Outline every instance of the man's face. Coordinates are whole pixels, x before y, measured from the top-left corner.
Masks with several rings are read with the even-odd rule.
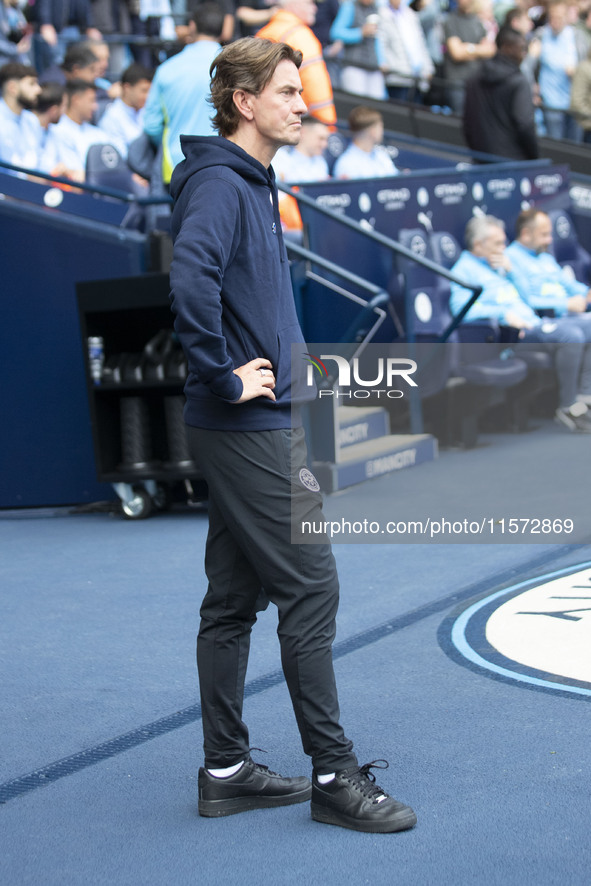
[[[96,68],[97,72],[96,76],[101,77],[105,74],[109,66],[110,56],[110,51],[107,44],[96,44],[92,46],[92,50],[97,58]]]
[[[151,84],[149,80],[144,79],[133,85],[126,83],[122,85],[122,100],[129,106],[137,110],[142,109],[145,105]]]
[[[491,267],[495,268],[499,266],[503,258],[506,245],[506,235],[503,229],[499,227],[491,226],[486,236],[474,244],[473,251],[474,255],[484,259]]]
[[[293,62],[285,59],[279,63],[271,80],[258,96],[250,95],[250,101],[253,121],[260,139],[276,149],[283,145],[294,145],[299,142],[301,131],[301,118],[307,109],[301,95],[301,82],[298,70]]]
[[[316,20],[317,10],[316,3],[312,0],[291,0],[289,7],[290,11],[299,18],[307,25],[312,28]]]
[[[531,225],[523,229],[520,236],[520,241],[528,248],[537,254],[548,251],[552,243],[552,225],[549,217],[543,213],[539,213],[535,218]]]
[[[382,120],[378,120],[369,126],[366,130],[367,135],[370,137],[374,145],[374,146],[381,145],[384,139],[384,125]]]
[[[553,32],[557,34],[561,32],[567,24],[568,10],[567,5],[562,3],[552,6],[548,10],[548,22]]]
[[[328,144],[329,133],[327,127],[321,122],[304,125],[301,129],[301,136],[298,147],[299,151],[309,157],[314,157],[322,155]]]
[[[19,86],[17,95],[17,99],[20,105],[23,109],[30,110],[35,107],[41,88],[36,77],[32,76],[27,76],[19,80]]]
[[[95,89],[87,89],[72,96],[72,106],[74,107],[81,122],[91,122],[94,114],[97,108],[96,93]]]
[[[71,78],[74,79],[79,79],[89,83],[93,83],[99,75],[99,63],[98,61],[84,67],[74,66],[72,71]]]

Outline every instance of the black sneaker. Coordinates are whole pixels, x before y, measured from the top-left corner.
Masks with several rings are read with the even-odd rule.
[[[207,817],[221,817],[255,809],[283,806],[303,802],[310,799],[312,788],[309,779],[305,777],[286,778],[271,771],[266,766],[255,763],[249,756],[236,774],[225,778],[212,777],[204,768],[200,768],[198,780],[199,794],[198,810],[200,815]]]
[[[369,768],[388,768],[388,764],[379,767],[374,764],[381,762],[377,760],[359,767],[352,767],[337,773],[334,780],[324,785],[319,784],[316,775],[313,779],[311,809],[312,818],[317,821],[341,826],[363,832],[388,833],[405,830],[413,827],[417,820],[414,810],[391,797],[375,783],[375,777]]]

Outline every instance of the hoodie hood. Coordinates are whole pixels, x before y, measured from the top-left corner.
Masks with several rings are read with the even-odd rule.
[[[181,146],[185,159],[176,166],[170,182],[170,193],[175,202],[179,199],[185,185],[193,175],[203,172],[210,168],[221,167],[232,170],[242,178],[252,184],[267,187],[270,191],[276,228],[282,254],[285,252],[278,197],[273,167],[266,168],[257,160],[237,145],[222,136],[181,136]]]
[[[495,86],[512,77],[520,73],[520,68],[517,62],[504,55],[498,53],[495,57],[482,62],[478,75],[485,85]]]
[[[222,136],[181,136],[181,148],[185,158],[175,169],[171,180],[170,191],[172,198],[177,200],[185,184],[192,175],[212,167],[222,166],[232,169],[243,178],[262,185],[273,186],[275,179],[272,167],[267,168],[237,145]]]

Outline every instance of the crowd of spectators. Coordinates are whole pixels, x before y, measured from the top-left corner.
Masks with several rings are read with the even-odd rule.
[[[330,126],[337,122],[332,89],[337,87],[361,97],[416,102],[467,116],[465,130],[468,143],[476,149],[484,131],[490,152],[510,156],[535,157],[537,135],[591,142],[591,0],[550,0],[536,6],[527,0],[425,0],[244,0],[218,0],[34,0],[0,0],[0,116],[3,122],[0,144],[0,160],[46,172],[58,169],[80,181],[84,174],[84,155],[89,143],[110,143],[125,157],[129,143],[142,134],[161,158],[164,183],[181,156],[180,134],[206,135],[213,133],[207,96],[209,65],[222,44],[248,34],[291,43],[305,55],[300,74],[310,115]],[[361,156],[364,161],[379,147],[377,142]],[[44,89],[31,99],[31,84]],[[354,131],[352,151],[356,149],[360,134]],[[521,145],[511,146],[518,131]]]

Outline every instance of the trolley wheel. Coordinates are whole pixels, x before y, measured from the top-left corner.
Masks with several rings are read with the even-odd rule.
[[[160,512],[168,511],[172,505],[172,492],[171,487],[167,484],[159,484],[157,486],[156,491],[152,496],[152,505]]]
[[[131,520],[147,518],[152,512],[153,508],[153,503],[151,498],[147,491],[143,489],[134,489],[134,497],[126,501],[121,501],[121,510],[124,517]]]

